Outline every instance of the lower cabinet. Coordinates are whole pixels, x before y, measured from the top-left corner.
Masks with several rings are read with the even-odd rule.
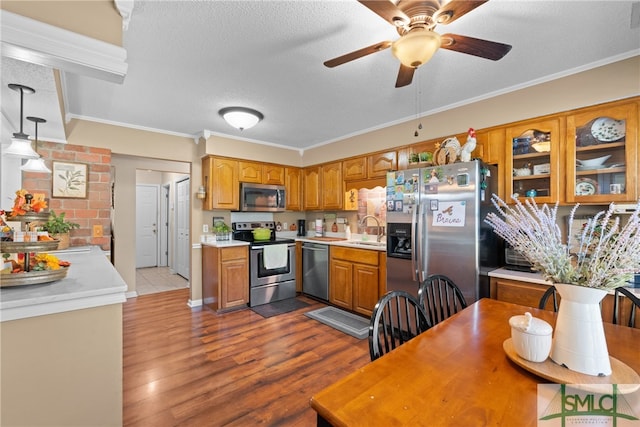
[[[248,246],[238,246],[222,248],[202,245],[202,292],[204,305],[216,311],[240,307],[246,307],[249,301],[249,275]]]
[[[490,282],[490,298],[525,306],[537,308],[543,295],[550,285],[533,283],[521,281],[491,277]]]
[[[541,298],[550,285],[533,283],[529,282],[492,277],[490,280],[490,298],[525,306],[537,308]],[[613,315],[614,294],[610,294],[605,296],[601,303],[601,307],[602,317],[604,322],[612,323]],[[631,307],[628,300],[620,295],[621,300],[620,302],[621,306],[620,315],[622,319],[628,319],[629,313]],[[636,322],[636,327],[640,327],[640,322]],[[549,301],[546,307],[552,307]],[[560,300],[558,294],[558,301]]]
[[[355,249],[334,246],[330,247],[330,272],[329,303],[370,317],[373,309],[385,287],[386,273],[386,254],[380,251]]]

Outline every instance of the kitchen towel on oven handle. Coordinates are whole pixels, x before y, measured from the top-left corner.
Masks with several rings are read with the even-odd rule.
[[[288,244],[277,244],[275,245],[267,245],[263,247],[263,257],[264,267],[267,269],[275,269],[282,268],[287,266],[288,256]]]

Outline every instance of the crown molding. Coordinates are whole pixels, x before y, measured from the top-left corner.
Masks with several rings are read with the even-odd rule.
[[[123,83],[128,67],[126,61],[127,53],[125,48],[118,46],[6,11],[2,10],[0,14],[2,27],[1,34],[1,48],[2,56],[8,57],[27,62],[117,83]]]
[[[131,19],[132,13],[134,6],[134,0],[114,0],[115,5],[120,14],[122,18],[122,25],[123,31],[128,30],[128,26]]]

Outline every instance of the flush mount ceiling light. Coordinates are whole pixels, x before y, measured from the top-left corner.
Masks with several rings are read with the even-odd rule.
[[[8,87],[13,90],[20,92],[20,132],[14,133],[9,147],[4,152],[5,155],[16,157],[31,159],[39,158],[39,156],[31,147],[31,143],[28,137],[28,135],[23,132],[23,99],[25,93],[30,94],[35,93],[35,90],[26,86],[18,84],[9,84]]]
[[[23,171],[30,172],[47,173],[51,173],[51,170],[46,166],[43,158],[39,156],[39,157],[35,159],[31,158],[20,168]],[[37,155],[38,139],[38,123],[46,123],[46,120],[38,117],[34,117],[28,116],[27,119],[35,123],[35,151]]]
[[[414,28],[399,39],[392,43],[391,49],[394,56],[405,66],[416,68],[429,61],[441,45],[441,38],[439,34],[426,28]]]
[[[229,125],[237,129],[242,130],[248,129],[254,126],[265,117],[261,113],[253,109],[242,107],[228,107],[220,110],[219,113]]]

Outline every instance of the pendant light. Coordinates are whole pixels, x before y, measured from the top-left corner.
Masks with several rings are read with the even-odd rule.
[[[19,84],[9,84],[8,87],[13,90],[20,92],[20,132],[14,133],[9,147],[3,153],[9,156],[28,159],[40,157],[31,147],[31,143],[28,137],[28,135],[23,132],[23,104],[24,93],[31,94],[35,93],[35,90],[29,87]]]
[[[39,156],[38,158],[34,159],[29,159],[20,169],[27,172],[51,173],[51,170],[46,166],[43,158]],[[35,123],[35,151],[37,155],[38,141],[38,123],[46,123],[45,119],[37,117],[28,116],[27,119]]]

